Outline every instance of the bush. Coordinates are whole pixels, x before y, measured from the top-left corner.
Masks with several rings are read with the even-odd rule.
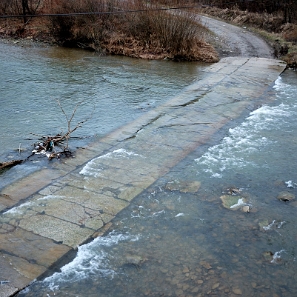
[[[285,24],[287,25],[283,26],[283,35],[286,41],[293,42],[293,43],[297,43],[297,25],[291,24]]]
[[[106,13],[100,14],[62,17],[62,16],[52,17],[52,32],[56,36],[57,40],[65,45],[91,47],[97,50],[104,50],[109,53],[119,54],[140,57],[157,55],[161,58],[166,57],[181,60],[200,60],[199,52],[207,46],[208,58],[209,62],[218,59],[213,49],[203,43],[202,38],[203,27],[199,24],[199,20],[189,11],[179,11],[175,10],[171,11],[160,10],[157,4],[147,4],[140,0],[128,1],[122,1],[108,0],[99,2],[95,0],[61,0],[56,13],[87,12],[85,11],[96,12],[100,11]],[[123,13],[110,14],[105,12],[123,11]]]

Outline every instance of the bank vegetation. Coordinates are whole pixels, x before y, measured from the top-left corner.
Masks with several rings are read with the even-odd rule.
[[[165,59],[213,62],[218,61],[218,56],[213,47],[204,41],[203,36],[205,29],[201,24],[198,16],[192,13],[190,9],[172,10],[164,10],[165,3],[150,1],[136,0],[132,1],[110,0],[26,0],[26,5],[22,6],[24,0],[16,0],[12,6],[8,0],[6,5],[0,7],[2,14],[15,14],[22,15],[22,19],[5,19],[6,25],[2,23],[0,33],[11,35],[28,36],[32,35],[36,39],[48,39],[63,46],[76,47],[97,51],[103,53],[121,55],[140,58],[159,59]],[[47,17],[40,18],[29,17],[33,14],[52,14]],[[170,5],[177,6],[178,2],[171,1]]]
[[[203,27],[197,16],[197,12],[207,14],[241,26],[247,26],[263,36],[275,50],[275,56],[284,60],[293,67],[297,67],[297,0],[232,0],[106,0],[0,0],[0,36],[32,39],[72,47],[78,47],[103,53],[129,56],[139,58],[180,60],[214,62],[218,60],[218,56],[213,47],[205,42],[204,37],[207,29]],[[18,16],[13,18],[2,18],[10,15]],[[46,14],[48,17],[35,17]],[[181,7],[181,9],[164,9]]]

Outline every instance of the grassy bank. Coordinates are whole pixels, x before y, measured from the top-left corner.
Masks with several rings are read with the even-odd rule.
[[[218,18],[233,24],[247,27],[264,38],[274,50],[275,57],[283,60],[291,67],[297,69],[297,25],[295,24],[283,22],[283,15],[279,13],[270,14],[266,13],[254,13],[240,10],[236,7],[231,9],[228,8],[224,9],[220,9],[216,7],[207,7],[199,8],[199,12],[214,17]]]

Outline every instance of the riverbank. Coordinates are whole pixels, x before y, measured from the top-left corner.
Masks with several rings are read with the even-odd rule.
[[[0,24],[0,36],[3,38],[10,38],[24,42],[29,40],[48,44],[74,48],[80,48],[97,52],[101,54],[115,55],[119,55],[136,58],[160,60],[165,59],[177,61],[197,61],[209,63],[217,62],[219,58],[217,53],[211,44],[208,43],[202,38],[207,30],[200,22],[196,15],[191,14],[187,11],[178,11],[173,14],[162,10],[146,10],[146,8],[142,8],[143,11],[121,15],[109,15],[104,19],[101,15],[91,18],[90,16],[54,17],[31,18],[24,26],[21,19],[2,20]]]
[[[40,18],[31,18],[24,27],[21,19],[1,20],[0,27],[0,37],[7,40],[26,46],[32,41],[39,45],[43,44],[82,48],[88,50],[100,52],[101,54],[120,55],[136,58],[149,59],[163,59],[211,62],[217,62],[219,58],[237,55],[234,50],[226,50],[226,43],[236,43],[236,35],[228,37],[224,44],[219,42],[221,39],[220,33],[222,28],[211,26],[207,26],[201,17],[197,17],[198,14],[206,15],[235,25],[247,32],[253,33],[266,41],[273,50],[272,56],[283,60],[287,63],[289,67],[297,68],[297,25],[287,23],[283,25],[281,16],[275,15],[251,13],[237,9],[221,9],[214,7],[203,7],[195,11],[195,17],[193,17],[193,10],[186,11],[185,14],[178,15],[174,22],[180,22],[179,18],[183,19],[190,18],[187,26],[193,26],[193,22],[196,21],[196,25],[190,29],[198,30],[199,34],[198,39],[192,40],[191,45],[182,50],[178,53],[174,52],[173,48],[176,44],[166,46],[162,46],[157,36],[152,35],[146,42],[144,36],[139,36],[139,32],[135,33],[131,28],[127,31],[117,29],[101,32],[101,40],[99,43],[93,38],[88,37],[85,29],[79,28],[78,24],[74,24],[71,32],[66,36],[61,26],[66,24],[58,22],[59,29],[53,29],[53,23],[57,22],[48,17]],[[148,25],[148,21],[151,17],[154,22],[158,22],[164,15],[168,16],[172,16],[172,14],[162,12],[162,17],[159,16],[154,20],[151,15],[134,16],[134,18],[126,22],[143,21]],[[259,43],[254,46],[254,53],[250,52],[248,56],[265,57],[265,55],[258,53]],[[119,24],[119,20],[112,20],[113,23],[127,28],[127,24]],[[250,34],[250,44],[256,43]],[[98,27],[89,29],[97,33]],[[165,39],[174,39],[167,35]],[[228,27],[228,31],[232,33],[232,29]],[[139,27],[139,24],[134,24],[134,27]],[[217,34],[219,37],[217,39],[213,33]],[[185,30],[182,27],[177,30]],[[176,32],[169,33],[175,35]],[[170,31],[169,27],[165,30]],[[191,34],[190,39],[194,37]],[[215,30],[212,34],[211,30]],[[145,34],[149,34],[148,30]],[[186,48],[188,48],[188,54]]]

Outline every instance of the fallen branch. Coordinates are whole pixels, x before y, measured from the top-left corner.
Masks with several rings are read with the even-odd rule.
[[[9,161],[1,163],[0,164],[0,170],[7,168],[9,168],[22,163],[24,161],[22,160],[11,160],[13,161]]]

